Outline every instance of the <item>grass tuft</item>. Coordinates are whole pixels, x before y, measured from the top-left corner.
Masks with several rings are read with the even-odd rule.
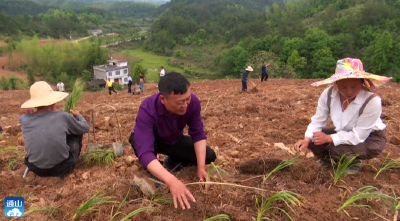
[[[128,192],[121,203],[120,204],[114,215],[111,217],[110,221],[113,221],[114,218],[120,214],[123,214],[120,212],[119,211],[122,207],[124,204],[125,203],[130,191],[130,190],[129,188]]]
[[[396,161],[392,159],[391,160],[387,162],[388,158],[390,154],[389,152],[388,154],[383,162],[381,167],[378,171],[374,178],[375,181],[376,179],[380,173],[384,171],[384,170],[391,169],[396,169],[400,168],[400,162]]]
[[[222,220],[226,220],[230,221],[230,217],[228,215],[224,214],[220,214],[206,219],[203,221],[209,221]]]
[[[366,186],[360,188],[355,192],[343,203],[343,200],[346,194],[343,196],[340,208],[336,211],[338,212],[343,211],[348,216],[352,218],[349,213],[345,210],[345,208],[352,207],[356,207],[360,208],[364,207],[369,208],[368,214],[372,209],[372,207],[368,205],[364,204],[360,204],[356,205],[355,203],[360,200],[367,199],[379,199],[383,201],[385,201],[388,197],[387,195],[383,194],[380,190],[375,187],[371,186]]]
[[[107,196],[103,196],[106,194],[102,193],[102,190],[100,189],[87,201],[85,203],[81,204],[79,208],[77,209],[76,210],[75,215],[71,218],[74,219],[74,220],[78,218],[83,214],[90,211],[98,211],[98,209],[94,209],[94,206],[107,204],[111,204],[120,203],[117,201],[112,201],[110,200],[114,197]]]
[[[146,211],[160,211],[160,210],[154,207],[143,207],[138,209],[133,211],[119,221],[125,221],[133,216],[134,216],[139,213]]]
[[[295,210],[291,207],[294,206],[301,206],[302,204],[298,197],[300,197],[300,195],[289,191],[283,190],[285,191],[281,191],[277,192],[273,195],[266,201],[264,195],[262,195],[260,204],[259,199],[255,196],[256,202],[256,206],[258,211],[258,215],[257,216],[256,221],[262,221],[260,220],[270,219],[266,217],[265,218],[265,213],[272,209],[276,209],[280,211],[285,215],[292,221],[294,220],[292,218],[286,210],[280,207],[272,206],[273,203],[277,201],[283,201],[289,209],[295,212]]]
[[[272,174],[276,172],[292,165],[296,165],[297,163],[297,157],[298,159],[300,155],[297,156],[293,158],[288,160],[284,160],[279,163],[277,167],[272,170],[268,175],[264,177],[263,182],[264,185],[266,182]]]
[[[333,180],[335,186],[339,181],[341,178],[341,177],[345,175],[347,170],[351,167],[353,163],[356,159],[359,156],[357,155],[348,156],[348,154],[345,154],[341,156],[336,166],[336,170],[334,165],[334,161],[331,157],[331,161],[333,170]]]
[[[72,93],[70,94],[68,99],[66,103],[64,103],[64,111],[66,112],[70,112],[70,110],[74,110],[83,93],[85,87],[85,83],[78,78],[75,82],[73,88]]]
[[[113,150],[102,151],[104,150],[94,150],[96,151],[91,151],[84,153],[83,157],[86,165],[90,165],[94,164],[101,165],[109,165],[113,163],[117,156],[116,155]]]

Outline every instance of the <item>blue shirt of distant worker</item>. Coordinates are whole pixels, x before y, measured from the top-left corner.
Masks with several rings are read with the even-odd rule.
[[[249,72],[252,72],[253,70],[251,66],[248,66],[243,73],[242,80],[242,91],[247,91],[247,81]]]

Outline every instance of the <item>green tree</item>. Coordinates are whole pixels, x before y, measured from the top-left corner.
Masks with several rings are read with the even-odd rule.
[[[92,78],[92,73],[90,71],[86,70],[85,69],[82,73],[82,80],[83,82],[87,82],[91,80]]]
[[[301,57],[298,52],[297,50],[294,50],[290,56],[287,61],[287,64],[293,68],[296,74],[296,77],[301,78],[305,78],[309,77],[306,73],[307,64],[307,60],[305,57]]]
[[[223,65],[223,71],[224,75],[227,75],[240,76],[244,69],[249,55],[248,53],[243,47],[239,46],[234,46],[234,47],[227,51],[227,52],[223,60],[222,59]]]
[[[371,64],[370,68],[374,73],[378,73],[382,74],[388,70],[391,66],[392,53],[393,45],[393,41],[391,35],[388,31],[384,31],[377,39],[376,44],[372,46],[373,48],[373,53],[371,56]]]
[[[143,65],[138,63],[139,64],[135,64],[135,65],[131,72],[131,75],[133,83],[134,85],[134,82],[139,82],[139,75],[140,73],[145,77],[147,73],[147,69],[144,68]]]
[[[28,68],[27,71],[28,84],[29,88],[33,83],[34,85],[35,81],[34,70],[32,68]]]
[[[312,65],[314,68],[315,66],[313,74],[312,72],[312,78],[326,78],[330,76],[334,73],[335,68],[336,60],[333,58],[332,53],[329,48],[325,47],[325,48],[318,50],[315,54],[312,61]]]

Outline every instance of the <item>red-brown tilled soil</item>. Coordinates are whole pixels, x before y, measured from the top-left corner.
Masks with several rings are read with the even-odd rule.
[[[383,153],[376,159],[363,162],[363,167],[360,173],[346,176],[334,187],[332,179],[332,169],[321,168],[314,158],[300,157],[299,164],[274,173],[263,185],[263,177],[276,167],[280,161],[295,157],[287,151],[275,147],[274,143],[284,143],[286,147],[292,148],[294,143],[303,137],[311,117],[315,112],[318,99],[325,86],[316,88],[309,85],[316,80],[297,80],[271,79],[257,86],[258,91],[242,93],[240,80],[207,80],[192,83],[192,91],[201,99],[203,121],[208,138],[207,143],[216,151],[218,158],[216,164],[229,173],[220,179],[215,172],[211,175],[216,181],[263,189],[267,199],[276,191],[287,190],[301,195],[302,207],[294,207],[292,212],[283,202],[272,204],[287,210],[294,220],[310,221],[315,220],[327,221],[352,220],[344,212],[336,213],[345,194],[345,199],[358,188],[369,185],[377,187],[385,193],[400,195],[399,178],[399,170],[383,171],[375,181],[374,177],[388,152],[393,160],[399,158],[400,149],[400,129],[399,98],[400,86],[390,82],[377,92],[383,101],[382,119],[387,125],[387,144]],[[0,126],[9,128],[0,141],[0,203],[7,196],[25,196],[25,212],[34,207],[59,207],[52,215],[54,220],[66,220],[71,218],[78,207],[92,196],[101,188],[108,195],[121,202],[130,189],[126,202],[119,211],[125,214],[117,216],[114,220],[121,220],[123,216],[140,207],[155,206],[160,212],[145,212],[131,218],[130,220],[178,220],[193,221],[202,220],[218,214],[228,214],[232,220],[249,221],[257,217],[256,196],[260,199],[262,192],[248,188],[223,185],[212,185],[207,192],[199,185],[187,185],[197,201],[189,210],[174,209],[171,204],[157,202],[153,199],[170,197],[166,188],[159,188],[161,194],[151,197],[145,197],[138,187],[132,184],[134,175],[146,177],[127,140],[134,125],[139,106],[145,98],[157,92],[155,84],[145,84],[145,95],[135,96],[122,91],[117,95],[108,95],[108,91],[85,94],[77,106],[85,118],[90,120],[90,110],[94,109],[96,143],[113,143],[117,136],[117,126],[113,109],[107,106],[93,106],[101,104],[112,106],[116,108],[126,154],[109,166],[80,166],[70,175],[63,179],[55,178],[41,178],[31,173],[24,179],[23,151],[24,149],[18,117],[26,111],[19,107],[29,97],[29,91],[0,91]],[[367,208],[350,208],[346,210],[351,216],[364,220],[393,220],[393,212],[376,200],[360,201],[371,206],[373,210],[368,214]],[[118,203],[94,207],[100,210],[85,213],[77,220],[109,220],[118,208]],[[186,168],[175,175],[185,183],[197,182],[196,168]],[[20,220],[52,220],[47,212],[33,212]],[[264,215],[272,220],[289,220],[282,213],[273,208]],[[18,162],[15,170],[8,170],[9,157],[18,149],[22,154],[17,158]],[[131,165],[124,160],[129,156],[134,157],[135,162]],[[84,135],[83,153],[85,151],[88,135]],[[12,145],[17,147],[13,150],[1,151]],[[248,83],[249,91],[254,86]],[[92,133],[89,142],[94,142]],[[60,102],[58,109],[63,108]]]

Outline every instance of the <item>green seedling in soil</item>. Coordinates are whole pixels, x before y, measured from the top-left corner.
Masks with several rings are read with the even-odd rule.
[[[30,214],[30,213],[44,211],[48,212],[48,213],[51,219],[52,218],[54,217],[52,216],[54,212],[58,209],[59,209],[61,208],[51,207],[43,207],[37,208],[39,207],[35,207],[28,210],[28,211],[24,213],[24,216],[26,216]]]
[[[154,207],[144,207],[140,208],[136,210],[133,211],[119,221],[125,221],[133,216],[134,216],[139,213],[141,212],[148,211],[160,211],[160,210]]]
[[[101,165],[109,165],[113,163],[117,156],[116,155],[113,150],[102,151],[104,150],[94,150],[96,151],[91,151],[87,152],[83,155],[84,161],[86,165],[90,165],[94,164]]]
[[[381,167],[378,171],[374,178],[375,181],[376,179],[380,173],[384,171],[384,170],[391,169],[396,169],[400,168],[400,162],[396,161],[392,159],[391,160],[387,162],[388,158],[390,154],[389,152],[388,154],[383,162]]]
[[[285,191],[281,191],[277,192],[266,201],[265,202],[265,197],[263,194],[261,198],[261,203],[260,205],[259,199],[255,196],[256,201],[256,205],[258,212],[257,218],[252,220],[260,221],[263,220],[269,220],[269,218],[265,217],[265,213],[272,209],[276,209],[280,211],[286,215],[291,221],[293,221],[292,217],[289,214],[285,209],[279,207],[273,206],[271,205],[276,201],[283,201],[286,205],[288,207],[294,212],[295,212],[292,206],[301,206],[302,204],[299,198],[300,196],[301,195],[288,191],[283,190]]]
[[[341,156],[336,166],[336,170],[335,168],[334,161],[331,157],[331,162],[333,170],[333,175],[331,174],[333,178],[333,182],[335,186],[339,181],[341,178],[341,177],[345,175],[347,170],[351,167],[353,163],[356,159],[358,155],[350,156],[352,157],[347,157],[347,154],[345,154]]]
[[[10,146],[0,149],[0,153],[3,153],[9,150],[15,150],[16,146]]]
[[[159,203],[168,204],[173,204],[173,200],[172,198],[167,196],[167,194],[161,193],[163,194],[156,193],[151,197],[150,202],[153,204]],[[158,198],[155,197],[159,197],[157,196],[162,195],[162,197]]]
[[[215,216],[214,216],[204,220],[205,221],[209,221],[222,220],[226,220],[230,221],[230,217],[228,215],[224,214],[220,214]]]
[[[103,196],[106,194],[102,193],[102,191],[101,189],[97,191],[89,200],[82,204],[80,206],[78,209],[73,209],[76,211],[74,216],[71,218],[74,219],[74,220],[78,218],[83,214],[90,211],[98,211],[98,209],[94,209],[94,206],[98,205],[111,204],[120,203],[117,201],[112,201],[110,200],[114,197],[107,196]],[[68,206],[71,208],[73,207]]]
[[[367,199],[379,199],[383,201],[385,201],[388,197],[387,195],[383,194],[380,190],[375,187],[371,186],[367,186],[359,188],[356,192],[354,192],[343,204],[343,199],[345,198],[346,194],[346,192],[342,198],[341,207],[336,211],[339,212],[343,210],[344,213],[351,218],[352,218],[349,213],[345,210],[345,208],[352,207],[356,207],[360,208],[364,207],[369,208],[368,214],[372,209],[372,207],[368,205],[362,204],[356,205],[355,203],[360,200]]]
[[[383,202],[391,208],[394,212],[395,213],[394,216],[393,220],[396,221],[397,221],[398,213],[400,209],[400,198],[397,197],[395,191],[394,193],[394,189],[393,191],[394,197],[388,196],[386,198],[382,198]]]
[[[110,221],[114,221],[112,220],[118,215],[123,213],[119,212],[119,211],[122,207],[124,204],[125,203],[130,191],[130,190],[129,188],[128,192],[121,203],[120,204],[115,214],[111,217]]]
[[[297,158],[301,155],[299,155],[293,158],[288,160],[284,160],[279,163],[277,167],[272,170],[268,175],[264,177],[263,182],[263,184],[265,184],[267,180],[271,177],[272,174],[283,169],[292,165],[296,165],[297,163]]]
[[[213,171],[215,171],[218,175],[221,181],[223,181],[223,179],[221,173],[224,173],[229,176],[229,173],[220,167],[215,165],[212,161],[208,169],[207,174],[206,181],[208,181],[212,178],[211,176]],[[208,189],[208,185],[206,183],[205,186],[206,190]],[[216,181],[215,178],[214,180]]]
[[[7,166],[8,164],[8,170],[15,170],[17,168],[18,162],[18,158],[20,154],[19,151],[14,151],[10,156],[8,160]]]
[[[85,85],[86,84],[79,79],[77,79],[74,84],[72,92],[69,96],[69,97],[66,103],[64,103],[64,111],[66,112],[70,112],[70,110],[74,110],[76,106],[76,105],[80,99],[82,97]]]

